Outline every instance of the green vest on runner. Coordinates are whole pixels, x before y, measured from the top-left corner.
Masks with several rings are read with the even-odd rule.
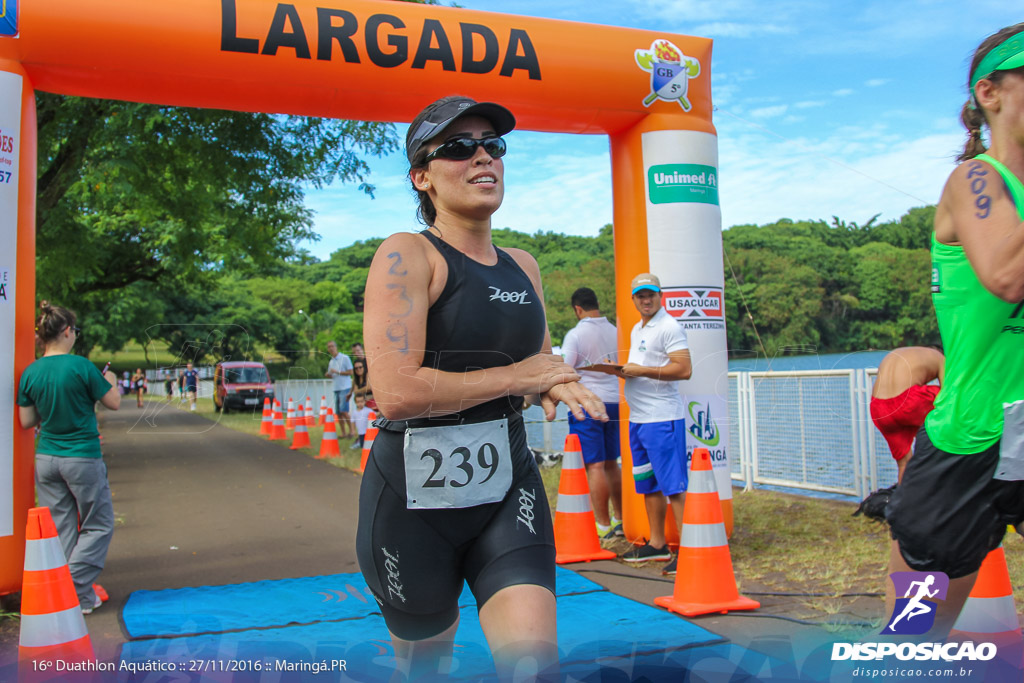
[[[930,439],[939,449],[956,454],[973,454],[985,450],[1001,438],[1003,430],[1003,403],[1024,399],[1024,303],[1007,303],[991,293],[980,283],[961,247],[939,243],[932,234],[932,296],[946,357],[944,382],[925,424]],[[998,171],[1009,189],[1020,216],[1024,221],[1024,184],[1001,163],[986,155],[979,155],[976,159],[987,162]]]

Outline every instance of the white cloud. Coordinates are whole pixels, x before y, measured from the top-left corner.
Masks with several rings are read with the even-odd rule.
[[[835,90],[832,94],[837,97],[844,97],[852,95],[854,92],[854,90],[848,88],[839,89]]]
[[[776,105],[754,109],[749,112],[749,116],[758,119],[763,119],[774,118],[780,116],[786,112],[788,108],[788,105]]]
[[[870,87],[878,87],[886,84],[890,82],[890,79],[882,78],[878,78],[874,79],[870,79],[865,82],[865,86]]]

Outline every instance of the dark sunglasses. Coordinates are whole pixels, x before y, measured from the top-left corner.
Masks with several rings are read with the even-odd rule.
[[[500,137],[488,137],[479,139],[466,137],[451,139],[442,144],[424,157],[424,165],[437,158],[444,158],[452,160],[467,160],[474,156],[478,147],[482,146],[487,153],[494,159],[501,158],[506,152],[506,141]]]

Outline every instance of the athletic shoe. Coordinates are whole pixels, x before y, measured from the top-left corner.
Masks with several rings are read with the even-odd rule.
[[[83,615],[87,615],[91,613],[102,604],[102,600],[98,594],[95,594],[94,601],[94,605],[91,607],[81,607]]]
[[[612,520],[611,528],[609,533],[614,537],[624,537],[624,532],[622,522],[618,520]]]
[[[664,567],[662,571],[662,575],[669,576],[674,576],[677,572],[677,556],[674,556],[668,564]]]
[[[356,441],[352,443],[349,448],[352,449],[356,449],[360,447],[360,445],[358,441]]]
[[[634,547],[621,555],[620,558],[627,562],[634,563],[650,561],[657,561],[666,562],[672,559],[672,555],[667,545],[659,549],[652,546],[648,542],[639,547]]]
[[[596,526],[597,534],[598,538],[604,540],[602,539],[608,538],[612,531],[612,526],[604,526],[600,524],[595,522]]]

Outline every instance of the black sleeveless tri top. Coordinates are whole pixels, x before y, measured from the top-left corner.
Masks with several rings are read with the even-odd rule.
[[[498,261],[493,267],[478,263],[425,229],[422,233],[444,258],[448,269],[447,281],[441,295],[428,311],[424,360],[423,366],[447,372],[462,372],[508,365],[538,353],[542,348],[546,326],[543,306],[529,278],[509,254],[496,246]],[[433,423],[476,422],[499,418],[520,411],[523,403],[522,396],[505,396],[468,408],[453,415],[413,421],[418,425]]]

